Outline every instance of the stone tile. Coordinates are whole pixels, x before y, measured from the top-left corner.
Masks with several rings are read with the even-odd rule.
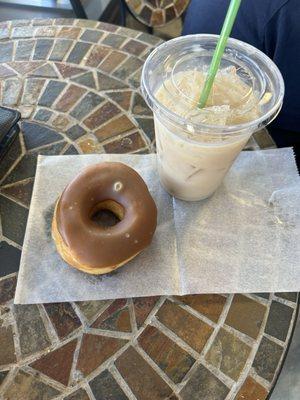
[[[56,129],[62,131],[64,131],[70,123],[70,121],[69,117],[65,114],[60,114],[52,121],[51,125]]]
[[[112,51],[106,59],[99,65],[99,69],[109,74],[110,73],[120,65],[127,57],[127,55],[117,51]]]
[[[234,335],[228,332],[221,328],[213,342],[205,358],[208,362],[221,370],[225,374],[234,380],[237,381],[246,363],[250,353],[251,348],[239,339]]]
[[[13,29],[11,37],[14,39],[17,38],[31,38],[33,35],[34,30],[30,27],[26,27],[26,26],[24,27],[17,27]]]
[[[287,306],[283,304],[276,301],[273,301],[270,308],[265,330],[266,333],[280,340],[284,341],[286,340],[291,321],[293,313],[293,308]]]
[[[28,213],[28,210],[14,202],[0,195],[0,211],[2,223],[2,231],[4,236],[18,244],[22,246],[25,231]],[[18,267],[18,262],[19,252],[10,247],[8,247],[4,244],[2,244],[1,252],[3,252],[8,257],[13,257],[11,262],[8,262],[7,267],[8,271],[14,272]],[[15,216],[12,220],[11,215]]]
[[[235,400],[264,400],[266,399],[268,394],[267,390],[252,378],[252,377],[248,376],[243,384],[236,397],[235,396]]]
[[[129,311],[128,307],[125,308],[117,311],[114,314],[107,318],[101,321],[101,316],[99,317],[94,325],[92,325],[96,327],[96,322],[98,328],[105,330],[117,331],[122,332],[131,332],[131,327]]]
[[[185,0],[178,0],[175,4],[175,8],[177,12],[177,15],[179,15],[184,11],[187,6],[188,2]]]
[[[161,10],[158,9],[153,11],[151,19],[151,25],[154,26],[163,25],[165,21],[165,13]]]
[[[120,48],[126,39],[126,38],[120,35],[112,33],[110,33],[102,40],[102,44],[114,48]]]
[[[176,14],[174,6],[173,5],[165,9],[165,19],[166,23],[175,19],[176,18]]]
[[[230,326],[243,333],[255,339],[258,337],[262,323],[264,319],[267,308],[263,305],[247,297],[240,294],[235,294],[226,319],[225,323]]]
[[[58,18],[54,20],[54,25],[60,25],[73,26],[75,21],[75,19],[65,18]]]
[[[86,69],[81,68],[72,66],[64,63],[55,63],[56,66],[63,78],[70,78],[72,77],[86,72]]]
[[[54,37],[56,35],[56,31],[57,31],[55,27],[49,26],[41,26],[43,27],[38,27],[35,32],[35,36],[38,37]]]
[[[138,89],[140,88],[141,78],[142,70],[141,68],[138,70],[132,75],[131,76],[128,81],[129,81],[129,83],[133,88]]]
[[[229,392],[229,389],[216,377],[207,369],[203,365],[199,365],[199,366],[192,376],[191,378],[181,391],[180,395],[183,400],[224,400]]]
[[[120,89],[127,88],[128,86],[120,81],[98,72],[97,76],[98,78],[98,83],[99,91],[111,90],[116,89]]]
[[[19,40],[17,45],[15,57],[14,56],[15,61],[25,61],[30,59],[34,47],[35,41],[33,40]]]
[[[55,142],[63,139],[61,135],[57,133],[53,130],[43,125],[37,123],[29,122],[22,122],[22,131],[26,148],[29,150]]]
[[[45,90],[38,103],[41,107],[42,106],[50,108],[53,104],[64,88],[65,88],[66,84],[65,82],[51,81],[47,84],[47,86]]]
[[[123,347],[127,342],[126,340],[102,336],[98,335],[84,334],[83,337],[79,354],[77,365],[77,369],[85,376],[89,375],[90,373],[107,360]]]
[[[55,42],[53,49],[49,57],[49,60],[54,61],[62,61],[69,50],[73,42],[72,40],[64,39],[57,39]]]
[[[67,336],[73,332],[81,326],[81,322],[70,303],[51,303],[49,304],[44,304],[45,309],[54,327],[57,334],[61,339]]]
[[[78,120],[81,120],[99,105],[104,101],[104,98],[94,93],[90,92],[84,96],[84,97],[75,107],[71,112],[70,115]]]
[[[65,112],[69,111],[80,98],[86,93],[86,89],[80,87],[76,85],[71,84],[64,93],[55,106],[55,109],[61,112]]]
[[[86,29],[83,33],[80,38],[80,40],[95,43],[97,43],[102,36],[103,36],[103,32],[98,31],[96,30]]]
[[[79,154],[76,148],[72,145],[71,144],[63,154],[66,155],[77,155]]]
[[[13,332],[11,327],[1,327],[0,325],[0,341],[1,345],[0,350],[0,366],[6,365],[8,364],[15,363],[16,361],[15,350],[13,336]]]
[[[269,299],[270,295],[270,293],[255,293],[256,296],[266,299]]]
[[[106,370],[96,377],[89,383],[93,393],[96,400],[127,400],[127,397],[114,378],[108,370]]]
[[[133,152],[140,149],[145,147],[147,144],[138,132],[134,132],[134,133],[104,145],[104,148],[107,153],[126,153]]]
[[[51,344],[39,312],[37,305],[14,305],[14,313],[17,325],[19,336],[21,351],[23,357],[31,355],[44,349]]]
[[[53,45],[53,39],[38,39],[36,42],[35,50],[34,52],[33,59],[36,60],[46,60],[48,56]]]
[[[87,72],[87,73],[78,76],[71,79],[72,81],[87,87],[89,88],[96,89],[96,82],[94,76],[95,75],[91,72]]]
[[[115,363],[118,370],[138,400],[163,400],[172,394],[172,390],[136,351],[133,347],[129,347],[117,360]]]
[[[121,65],[118,69],[114,71],[113,75],[122,80],[127,78],[136,71],[143,65],[143,62],[137,58],[132,56]]]
[[[84,19],[80,19],[76,21],[76,25],[81,27],[88,28],[93,28],[97,26],[98,22],[94,20]]]
[[[0,61],[1,63],[8,62],[12,61],[13,53],[14,42],[5,42],[4,43],[0,43]]]
[[[34,106],[20,105],[18,108],[18,109],[21,114],[21,118],[24,119],[29,119],[31,117],[35,107]]]
[[[147,326],[138,339],[139,344],[144,350],[153,360],[166,374],[173,382],[180,383],[183,379],[194,363],[195,359],[182,349],[175,343],[156,328],[152,326]]]
[[[4,25],[0,26],[0,40],[6,39],[9,38],[10,34],[10,31],[8,25]]]
[[[152,142],[155,138],[155,136],[154,123],[152,118],[135,118],[139,126],[143,131],[149,139]]]
[[[85,65],[89,66],[90,67],[97,67],[102,60],[106,57],[110,50],[106,47],[98,45],[94,45],[85,63]]]
[[[77,27],[62,27],[59,32],[58,31],[57,37],[69,39],[77,39],[81,32],[81,29]]]
[[[134,92],[130,91],[121,91],[119,92],[108,92],[107,95],[113,100],[122,108],[127,111],[128,111],[130,107],[132,94]]]
[[[184,341],[195,350],[200,353],[205,345],[213,330],[212,328],[202,321],[198,319],[177,305],[167,300],[162,306],[156,315],[157,315],[158,320],[166,326],[176,334]]]
[[[142,326],[148,316],[153,309],[159,299],[159,296],[154,296],[152,297],[143,297],[135,298],[133,299],[133,303],[135,315],[137,326],[139,328]]]
[[[122,45],[122,50],[137,56],[139,56],[148,46],[138,41],[135,40],[131,40],[128,42],[123,46]]]
[[[12,183],[26,179],[32,177],[34,177],[35,172],[36,160],[37,155],[35,153],[34,155],[30,154],[25,154],[22,158],[7,177],[4,182],[4,185]]]
[[[106,23],[101,21],[101,22],[98,23],[98,29],[105,30],[103,31],[113,32],[117,31],[118,27],[117,25],[109,24],[111,23]]]
[[[126,332],[131,332],[131,328],[129,312],[128,308],[126,306],[127,302],[126,299],[118,299],[113,302],[97,319],[92,326],[94,328],[106,329],[110,330]]]
[[[103,151],[102,147],[97,140],[93,137],[90,137],[90,136],[78,142],[78,144],[83,154],[91,154],[102,153]]]
[[[287,300],[294,302],[298,301],[297,300],[297,293],[295,292],[280,292],[275,293],[276,296],[284,299]]]
[[[18,272],[20,260],[21,252],[16,248],[4,241],[0,241],[0,257],[1,261],[0,276],[5,276],[10,274],[14,272]],[[1,213],[3,228],[3,234],[7,233],[5,227],[8,222],[6,221],[6,217],[3,217],[2,213]],[[0,289],[3,286],[5,281],[0,282]],[[1,303],[2,294],[0,290],[0,305]],[[0,198],[0,204],[2,209],[1,196]]]
[[[120,113],[120,110],[114,105],[112,103],[106,102],[106,103],[84,120],[84,124],[90,129],[93,130],[108,121],[115,116]]]
[[[47,122],[53,114],[53,112],[49,110],[45,109],[39,109],[36,113],[34,117],[35,120],[43,122]]]
[[[90,400],[90,399],[85,390],[81,388],[81,389],[78,390],[65,397],[64,396],[64,400]]]
[[[30,76],[40,77],[49,78],[58,78],[58,75],[56,71],[51,64],[48,63],[38,68],[32,72],[31,71]]]
[[[0,180],[4,177],[7,172],[12,166],[19,156],[21,155],[22,151],[20,143],[20,136],[21,135],[17,136],[8,150],[5,156],[1,161],[0,176]]]
[[[118,34],[122,35],[122,36],[135,38],[139,35],[139,31],[133,29],[127,28],[120,26],[117,31]]]
[[[12,62],[8,65],[21,75],[24,75],[36,69],[44,64],[44,62],[40,61],[26,61],[22,62]]]
[[[4,381],[9,372],[10,371],[1,371],[0,374],[0,388],[2,384],[3,382],[4,384]]]
[[[150,35],[145,33],[141,33],[137,38],[139,40],[149,44],[155,46],[162,42],[162,39],[153,35]]]
[[[147,105],[143,98],[139,93],[135,93],[134,98],[132,110],[132,113],[136,115],[146,115],[151,116],[153,115],[152,111]]]
[[[202,314],[214,322],[218,322],[220,316],[223,310],[224,306],[226,302],[226,298],[220,295],[216,294],[205,294],[201,295],[197,295],[175,296],[179,301],[189,306],[198,312]]]
[[[16,281],[16,276],[13,276],[8,278],[0,280],[0,305],[3,305],[14,298],[15,291],[17,280]],[[4,259],[1,254],[0,257],[2,261]],[[1,242],[0,245],[1,247]]]
[[[11,27],[15,27],[28,26],[29,24],[28,25],[28,20],[26,19],[16,19],[11,21]]]
[[[3,93],[2,104],[5,106],[12,106],[17,105],[20,97],[23,85],[22,81],[16,78],[6,79]]]
[[[7,66],[1,65],[0,66],[0,78],[6,78],[11,76],[15,76],[16,74],[12,69],[5,67]]]
[[[91,322],[96,315],[102,310],[103,310],[105,306],[109,304],[109,301],[103,300],[99,300],[101,301],[88,301],[78,302],[76,303],[82,313],[89,323],[90,322]]]
[[[6,187],[3,187],[0,191],[3,194],[8,196],[14,200],[16,200],[20,202],[24,206],[29,208],[32,193],[33,187],[33,180],[31,179],[29,180],[20,182],[14,185]]]
[[[95,134],[99,141],[102,141],[115,136],[119,134],[124,133],[135,128],[135,126],[132,122],[126,115],[123,115],[118,118],[114,120],[109,122],[96,131]]]
[[[77,344],[77,338],[55,350],[48,353],[29,365],[34,369],[40,372],[62,384],[67,386],[69,381],[70,373],[73,361],[74,352]]]
[[[54,397],[58,396],[59,392],[58,390],[51,387],[42,382],[35,377],[21,370],[20,369],[13,381],[4,393],[5,400],[49,400],[54,399]]]
[[[25,80],[25,85],[24,92],[22,98],[22,104],[31,105],[35,105],[37,102],[45,83],[45,79],[29,78]]]
[[[77,42],[73,48],[71,52],[68,57],[67,62],[72,63],[79,64],[82,60],[86,54],[89,50],[91,46],[91,44],[83,42]]]
[[[261,341],[252,366],[255,370],[258,375],[270,382],[272,382],[273,379],[284,349],[281,346],[265,337],[263,337]]]
[[[149,25],[151,20],[152,14],[152,10],[146,5],[145,5],[139,14],[139,15],[143,21],[145,21],[147,25]]]
[[[49,19],[35,19],[32,21],[32,25],[35,26],[49,26],[53,24],[53,20]]]
[[[68,137],[73,140],[75,140],[84,135],[87,133],[82,127],[77,124],[78,125],[75,125],[70,128],[65,132]]]

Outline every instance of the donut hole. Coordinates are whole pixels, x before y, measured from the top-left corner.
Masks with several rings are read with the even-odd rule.
[[[122,205],[113,200],[107,200],[98,203],[93,207],[90,214],[90,218],[94,223],[103,228],[108,228],[114,226],[121,221],[124,217],[124,209]]]

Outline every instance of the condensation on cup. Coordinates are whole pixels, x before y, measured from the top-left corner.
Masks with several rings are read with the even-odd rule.
[[[169,193],[177,198],[188,201],[202,200],[212,195],[223,181],[224,177],[252,134],[256,131],[263,128],[275,118],[281,108],[284,94],[284,85],[282,77],[276,65],[263,53],[250,45],[234,39],[229,39],[223,58],[205,109],[199,109],[198,104],[201,92],[217,41],[219,36],[199,34],[176,38],[157,47],[148,57],[143,68],[142,77],[142,92],[154,115],[159,177],[163,186]]]

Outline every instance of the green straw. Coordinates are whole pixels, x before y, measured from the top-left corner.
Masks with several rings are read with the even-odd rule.
[[[219,68],[224,51],[236,17],[238,11],[242,0],[231,0],[224,22],[222,29],[213,57],[206,79],[203,90],[201,94],[199,102],[197,107],[201,108],[205,107],[207,101],[212,88],[215,77]]]

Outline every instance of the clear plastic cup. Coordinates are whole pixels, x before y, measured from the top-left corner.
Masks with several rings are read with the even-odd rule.
[[[200,97],[201,87],[199,79],[208,70],[218,38],[217,35],[198,34],[176,38],[157,47],[148,57],[143,68],[141,85],[143,94],[154,114],[158,167],[161,183],[170,194],[182,200],[195,201],[207,198],[215,192],[234,161],[249,139],[253,132],[263,128],[276,117],[281,108],[284,94],[284,83],[280,72],[274,63],[263,53],[249,44],[233,39],[229,39],[216,80],[219,84],[219,91],[223,92],[221,96],[212,92],[209,106],[199,111],[195,94]],[[228,81],[226,73],[233,74]],[[230,97],[230,106],[225,104]]]

